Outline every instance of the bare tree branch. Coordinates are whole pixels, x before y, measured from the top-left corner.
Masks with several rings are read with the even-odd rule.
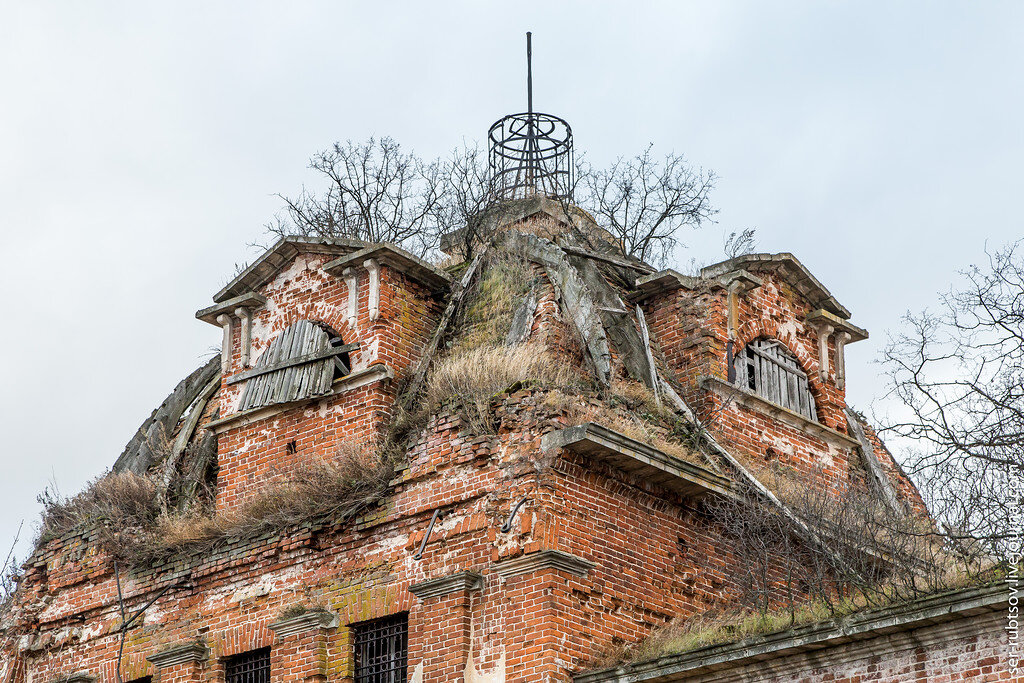
[[[1014,518],[1024,483],[1024,258],[1019,254],[1019,242],[989,254],[987,266],[973,266],[963,272],[964,285],[941,296],[938,311],[905,315],[905,330],[891,338],[881,357],[887,368],[888,398],[895,399],[900,409],[894,417],[878,419],[883,431],[909,444],[907,470],[916,478],[934,514],[958,537],[982,539],[996,553],[1019,531]]]

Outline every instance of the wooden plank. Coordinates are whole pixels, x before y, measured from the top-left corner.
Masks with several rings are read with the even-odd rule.
[[[452,294],[438,324],[419,361],[411,379],[406,388],[400,406],[406,410],[417,397],[440,342],[446,333],[453,317],[459,306],[486,252],[486,248],[475,256],[460,280],[453,288]]]
[[[294,365],[281,372],[275,392],[275,402],[288,402],[307,395],[304,390],[308,389],[308,378],[309,364],[299,365]],[[315,328],[306,321],[300,321],[297,325],[298,329],[295,339],[288,353],[289,357],[306,356],[313,350],[312,346],[317,337]],[[321,350],[321,347],[315,350]]]
[[[299,365],[337,356],[359,349],[359,343],[353,343],[307,354],[299,357],[283,360],[271,367],[257,367],[242,373],[238,373],[227,380],[226,384],[233,384],[294,365]]]
[[[656,269],[646,264],[631,262],[621,258],[601,254],[576,247],[565,245],[561,247],[564,252],[593,260],[600,261],[621,267],[630,269],[647,274],[655,273]]]
[[[300,396],[299,391],[302,387],[308,365],[294,365],[279,374],[277,385],[275,389],[275,402],[285,402],[294,400]],[[307,321],[303,320],[296,323],[297,330],[291,346],[288,352],[288,358],[306,355],[311,351],[311,341],[315,339],[317,329]]]

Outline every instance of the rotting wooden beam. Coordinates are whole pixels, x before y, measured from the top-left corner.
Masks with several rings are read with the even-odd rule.
[[[646,264],[639,262],[632,262],[621,258],[609,256],[569,245],[561,245],[562,250],[569,254],[579,256],[593,260],[601,261],[612,265],[637,271],[649,275],[655,273],[656,269]]]
[[[447,332],[455,313],[458,309],[487,251],[486,248],[476,255],[458,282],[452,286],[452,292],[447,305],[437,326],[427,345],[405,390],[399,404],[403,410],[407,410],[420,392],[433,359],[442,340]]]
[[[272,372],[341,355],[358,349],[360,343],[351,343],[321,351],[286,359],[267,366],[255,368],[234,375],[226,380],[226,384],[231,385],[262,375]]]

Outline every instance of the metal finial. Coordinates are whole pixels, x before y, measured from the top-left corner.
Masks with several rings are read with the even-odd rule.
[[[526,32],[527,44],[527,61],[528,71],[527,75],[528,97],[528,113],[533,113],[533,107],[532,68],[532,32]]]
[[[488,132],[490,177],[495,198],[502,200],[511,200],[540,195],[555,199],[572,199],[573,177],[573,158],[572,133],[569,124],[559,117],[534,111],[533,104],[532,59],[532,32],[527,32],[527,84],[528,108],[526,112],[506,116],[493,124]]]

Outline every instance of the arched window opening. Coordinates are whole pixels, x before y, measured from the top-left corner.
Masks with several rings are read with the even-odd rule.
[[[808,377],[796,358],[781,341],[770,339],[759,339],[748,344],[736,357],[734,363],[736,385],[755,393],[764,399],[816,421],[817,417],[815,402],[809,388]]]
[[[245,410],[329,394],[333,381],[350,373],[349,353],[356,345],[345,345],[338,334],[322,323],[306,320],[300,320],[282,331],[261,355],[252,369],[229,379],[228,382],[247,381],[238,409]]]

